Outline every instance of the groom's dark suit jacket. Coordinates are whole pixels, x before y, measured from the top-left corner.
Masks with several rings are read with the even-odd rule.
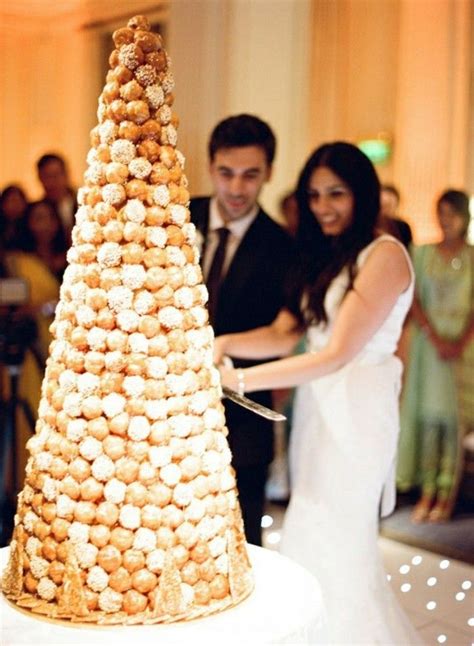
[[[292,238],[261,209],[243,238],[228,269],[220,289],[214,329],[216,335],[250,330],[271,323],[284,304],[284,283],[294,259]],[[273,458],[273,423],[225,399],[226,418],[229,431],[229,442],[235,467],[267,465]],[[204,245],[207,238],[209,219],[209,197],[199,197],[190,201],[191,219],[204,238]],[[272,407],[271,391],[262,391],[249,394],[250,398],[267,406]],[[232,357],[237,368],[255,365],[256,361],[245,361]],[[203,246],[201,258],[205,255]]]

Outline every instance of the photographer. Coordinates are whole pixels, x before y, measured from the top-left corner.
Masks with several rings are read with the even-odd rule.
[[[32,317],[21,312],[21,306],[28,296],[27,284],[23,280],[7,278],[4,264],[0,262],[0,545],[4,545],[11,531],[16,497],[20,486],[19,473],[19,428],[23,429],[22,435],[26,438],[34,431],[35,418],[27,401],[19,396],[19,384],[27,347],[36,340],[36,324]]]
[[[45,361],[50,340],[49,328],[59,293],[60,283],[35,254],[13,250],[4,255],[0,270],[0,426],[1,449],[0,457],[0,539],[8,534],[8,523],[13,518],[10,512],[11,502],[15,498],[26,464],[26,453],[24,447],[32,432],[39,403]],[[20,279],[12,289],[9,280],[13,278]]]

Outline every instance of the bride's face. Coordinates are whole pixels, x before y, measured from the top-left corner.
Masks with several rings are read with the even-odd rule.
[[[352,224],[354,207],[354,196],[349,186],[327,167],[318,167],[313,171],[308,184],[308,197],[309,207],[316,218],[324,234],[328,236],[339,236]]]

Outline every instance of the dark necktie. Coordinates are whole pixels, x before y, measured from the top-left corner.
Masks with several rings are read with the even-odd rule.
[[[210,322],[214,324],[216,315],[219,290],[222,278],[222,271],[225,260],[228,237],[230,232],[228,228],[223,227],[216,230],[219,238],[217,247],[215,251],[209,271],[206,283],[207,285],[209,296],[208,306]]]

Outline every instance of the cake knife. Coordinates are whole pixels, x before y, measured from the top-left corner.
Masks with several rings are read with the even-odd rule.
[[[232,389],[226,386],[222,386],[223,397],[227,398],[237,404],[267,419],[274,421],[283,421],[287,418],[282,414],[272,410],[263,405],[253,401],[243,395],[241,395]]]

